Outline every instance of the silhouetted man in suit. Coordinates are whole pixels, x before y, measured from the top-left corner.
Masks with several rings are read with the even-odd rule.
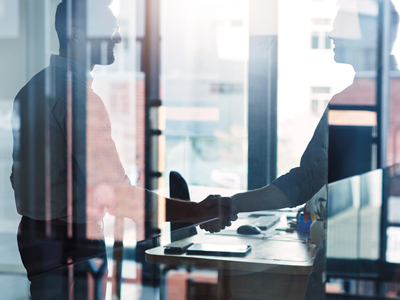
[[[151,220],[157,217],[158,201],[165,202],[167,220],[176,220],[197,223],[220,216],[220,220],[211,223],[212,230],[217,231],[229,224],[235,216],[231,216],[229,199],[210,195],[202,204],[160,197],[151,192],[132,186],[121,163],[111,135],[111,125],[104,103],[91,87],[92,79],[90,73],[95,65],[111,65],[114,61],[114,47],[122,41],[116,18],[108,7],[111,0],[64,0],[57,7],[55,25],[60,45],[59,55],[51,55],[50,66],[39,72],[23,87],[15,98],[12,120],[14,143],[11,181],[14,189],[17,210],[22,216],[18,232],[18,247],[31,284],[31,299],[68,299],[73,287],[75,298],[84,298],[88,290],[87,279],[89,264],[94,258],[101,266],[99,276],[103,278],[103,288],[107,279],[105,248],[102,219],[107,211],[111,214],[138,220],[145,206],[145,219]],[[75,271],[71,287],[68,266],[72,264]]]
[[[334,42],[335,62],[352,65],[356,73],[353,84],[332,98],[331,104],[362,104],[373,105],[376,101],[376,72],[381,66],[377,60],[378,42],[378,36],[381,29],[378,22],[378,5],[376,1],[362,0],[350,0],[346,1],[339,1],[339,10],[334,22],[334,27],[329,36]],[[232,196],[233,206],[240,212],[245,212],[293,207],[300,205],[311,199],[317,192],[327,184],[331,166],[328,167],[328,146],[330,149],[329,125],[345,120],[346,114],[340,113],[332,114],[327,107],[318,125],[311,140],[302,156],[299,167],[294,168],[265,187],[249,191]],[[314,263],[313,269],[309,277],[305,299],[321,300],[325,298],[326,263],[325,244],[325,239],[321,244]],[[395,132],[400,124],[400,103],[399,99],[400,80],[396,78],[391,80],[392,86],[392,92],[390,102],[391,108],[389,138],[388,164],[400,163],[400,146],[395,144],[396,137]],[[390,2],[392,23],[390,39],[392,47],[396,39],[399,20],[399,15]],[[347,161],[347,153],[343,153],[334,163],[337,168],[351,168],[351,161],[358,157],[351,157],[349,165]],[[350,117],[354,126],[358,122],[363,123],[365,115],[356,114]],[[397,65],[394,57],[390,55],[390,64],[392,72],[397,70]],[[200,227],[207,229],[207,223]],[[341,141],[344,143],[352,141]]]

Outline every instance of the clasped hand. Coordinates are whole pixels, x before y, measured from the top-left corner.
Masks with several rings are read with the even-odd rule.
[[[208,220],[213,219],[217,217],[219,219],[204,223],[200,224],[200,228],[212,233],[217,232],[231,225],[233,221],[237,220],[237,213],[230,197],[222,197],[219,195],[210,195],[199,204],[205,208],[205,213],[204,220]]]

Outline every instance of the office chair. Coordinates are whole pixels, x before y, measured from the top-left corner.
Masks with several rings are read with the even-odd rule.
[[[182,274],[175,276],[176,283],[181,282],[186,285],[188,292],[186,295],[179,295],[188,299],[203,299],[204,292],[210,292],[208,295],[208,299],[216,299],[217,283],[217,278],[211,279],[211,282],[200,282],[204,279],[202,274],[198,274],[192,267],[185,267],[185,275]],[[184,178],[177,171],[170,171],[170,181],[169,185],[170,189],[170,197],[183,200],[190,201],[190,198],[188,186]],[[197,234],[197,231],[193,224],[189,222],[171,222],[171,242],[177,241]],[[177,271],[177,266],[164,266],[163,273],[163,285],[167,287],[167,282],[166,278],[169,271]],[[170,280],[174,281],[173,276],[175,275],[171,274]]]
[[[179,173],[175,171],[171,171],[169,177],[170,197],[183,200],[190,201],[190,198],[188,186],[185,180]],[[171,222],[171,242],[173,242],[185,238],[192,236],[198,233],[195,228],[192,223],[186,222]]]

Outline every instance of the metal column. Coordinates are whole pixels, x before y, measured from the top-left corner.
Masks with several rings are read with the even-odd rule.
[[[248,122],[248,189],[254,189],[259,188],[271,182],[276,178],[277,170],[277,84],[278,64],[277,60],[278,56],[278,37],[277,33],[278,19],[278,0],[249,0],[250,7],[249,26],[250,30],[249,47],[249,71]]]

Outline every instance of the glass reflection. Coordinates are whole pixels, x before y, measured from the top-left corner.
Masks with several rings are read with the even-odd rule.
[[[11,241],[15,241],[18,221],[18,250],[24,266],[10,274],[15,287],[27,271],[32,299],[264,299],[326,299],[336,294],[394,298],[399,296],[398,253],[399,230],[397,170],[378,170],[382,149],[387,148],[387,165],[399,163],[399,73],[394,55],[399,16],[390,0],[391,33],[382,28],[382,1],[367,0],[315,1],[204,0],[200,1],[172,0],[168,1],[86,0],[43,0],[36,6],[30,2],[0,0],[0,38],[6,52],[13,49],[20,62],[2,74],[9,79],[16,72],[32,75],[50,61],[50,65],[26,81],[22,74],[7,87],[8,80],[0,81],[6,100],[0,99],[1,162],[7,176],[3,176],[3,231],[13,234]],[[255,119],[249,109],[250,84],[278,91],[276,98],[267,98],[278,103],[277,122],[277,161],[270,162],[282,176],[260,189],[243,192],[252,172],[271,167],[260,163],[252,170],[247,162],[255,143],[266,144],[274,140],[267,134],[259,141],[250,141],[249,136],[267,126],[267,116],[254,127],[247,126]],[[170,243],[250,244],[253,248],[245,257],[168,256],[163,247]],[[381,99],[382,55],[388,55],[390,64],[390,99]],[[380,145],[382,112],[378,109],[383,100],[390,104],[386,148]],[[149,41],[148,30],[160,21],[161,57]],[[5,239],[1,252],[0,266],[8,278],[6,262],[17,247]],[[15,212],[8,180],[11,146],[11,126],[14,140],[11,182],[14,190],[18,216]],[[260,227],[257,235],[243,235],[236,231],[242,224]],[[149,96],[146,83],[154,77],[160,92]],[[161,73],[148,75],[148,61],[158,64],[161,60]],[[158,192],[146,190],[148,175],[157,182]],[[382,37],[386,33],[390,38],[389,50],[382,54]],[[265,95],[260,92],[257,110],[265,112]],[[263,222],[271,213],[277,219],[270,230]],[[60,48],[58,55],[50,55],[56,33]],[[350,72],[339,66],[348,66],[355,74],[350,85],[346,83]],[[263,161],[264,152],[256,150],[255,156]],[[232,197],[206,196],[210,193],[221,193]],[[249,61],[257,64],[257,79]],[[158,141],[149,147],[146,136]],[[164,107],[148,107],[154,100]],[[304,228],[296,227],[296,214]],[[16,291],[6,299],[24,298],[16,296]],[[152,156],[152,166],[144,164]],[[328,218],[328,238],[324,238]],[[5,64],[9,54],[0,59]],[[277,72],[271,73],[276,62]]]

